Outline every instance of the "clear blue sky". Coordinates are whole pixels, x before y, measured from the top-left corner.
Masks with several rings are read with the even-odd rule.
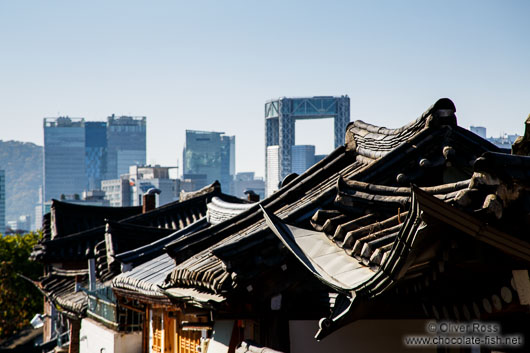
[[[352,118],[389,127],[398,127],[414,119],[440,97],[449,97],[455,102],[460,126],[481,125],[488,127],[488,135],[523,132],[523,123],[530,111],[530,1],[236,1],[34,1],[0,1],[0,139],[30,141],[43,144],[42,117],[64,115],[103,121],[110,113],[148,116],[148,162],[174,165],[181,156],[185,129],[214,130],[236,135],[236,170],[241,171],[253,170],[262,176],[264,167],[264,101],[281,96],[327,95],[350,95]],[[331,151],[332,125],[331,120],[297,124],[297,143],[316,143],[318,153]]]

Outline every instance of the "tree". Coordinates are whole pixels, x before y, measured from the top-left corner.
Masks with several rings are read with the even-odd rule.
[[[33,279],[37,279],[42,273],[42,265],[38,263],[30,261],[29,258],[33,246],[37,243],[41,236],[39,233],[32,232],[24,235],[8,235],[0,238],[0,338],[8,337],[29,324],[29,320],[37,313],[41,312],[43,307],[43,300],[42,296],[36,288],[30,282],[17,275],[20,274]]]

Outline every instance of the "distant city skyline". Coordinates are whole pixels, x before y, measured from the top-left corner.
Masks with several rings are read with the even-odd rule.
[[[399,127],[415,119],[441,96],[455,101],[459,126],[486,126],[491,136],[523,133],[524,121],[530,112],[530,27],[527,23],[530,3],[526,1],[449,1],[441,3],[420,1],[397,2],[393,1],[363,2],[347,1],[314,2],[308,1],[232,2],[169,2],[146,3],[125,1],[77,3],[26,1],[0,1],[0,40],[3,44],[0,59],[0,116],[4,121],[0,139],[26,141],[43,145],[42,117],[63,115],[82,116],[89,120],[104,120],[109,113],[149,116],[147,134],[147,164],[180,165],[186,129],[224,131],[238,138],[236,172],[253,171],[264,177],[264,145],[263,103],[268,100],[280,97],[347,94],[351,100],[351,119],[389,127]],[[332,122],[315,122],[297,125],[296,144],[315,144],[317,154],[329,153],[333,147]],[[319,133],[325,129],[331,132],[329,136]]]

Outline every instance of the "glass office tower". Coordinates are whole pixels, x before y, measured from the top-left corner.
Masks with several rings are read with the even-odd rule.
[[[107,118],[107,174],[106,179],[117,179],[121,175],[129,172],[129,166],[134,165],[146,165],[146,117],[138,117],[124,116],[116,117],[114,114]]]
[[[106,177],[107,157],[107,127],[105,122],[85,122],[85,163],[88,185],[88,190],[92,190],[101,189],[101,181]]]
[[[85,122],[83,118],[58,117],[60,118],[44,118],[44,156],[43,160],[44,168],[44,201],[50,201],[52,198],[59,199],[62,194],[68,195],[79,194],[88,187],[88,183],[86,171],[85,152]]]
[[[229,192],[235,171],[235,136],[228,136],[221,132],[213,132],[190,130],[186,130],[186,142],[183,154],[183,175],[206,175],[202,185],[197,185],[198,188],[218,180],[224,191]]]
[[[292,169],[292,173],[295,173],[299,175],[306,171],[310,167],[315,163],[315,145],[294,145],[291,149],[292,154],[291,159]]]
[[[146,161],[146,117],[116,117],[112,114],[106,122],[86,122],[84,118],[76,118],[64,117],[44,119],[44,181],[43,202],[49,202],[52,198],[59,199],[61,195],[81,195],[82,191],[101,189],[101,181],[105,179],[117,179],[119,175],[128,173],[130,165],[143,165]]]

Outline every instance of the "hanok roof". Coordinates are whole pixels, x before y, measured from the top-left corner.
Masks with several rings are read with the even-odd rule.
[[[175,266],[174,260],[166,254],[163,254],[136,267],[130,271],[124,272],[113,279],[113,288],[118,288],[132,290],[149,297],[157,297],[166,298],[159,289],[158,285],[162,285],[167,275],[173,270]]]
[[[31,257],[35,260],[46,262],[76,260],[83,260],[94,256],[95,245],[104,240],[106,221],[147,227],[179,230],[206,216],[207,210],[207,204],[214,196],[226,201],[244,203],[245,201],[229,195],[221,194],[220,183],[216,182],[194,193],[190,193],[185,200],[171,203],[142,214],[135,214],[137,207],[105,207],[76,205],[56,201],[52,207],[51,229],[58,229],[58,236],[49,238],[44,237],[42,241],[34,247]],[[144,242],[152,241],[145,232]],[[152,236],[156,231],[149,232]],[[79,223],[84,226],[74,226]],[[134,246],[139,246],[137,241]],[[84,220],[85,215],[88,220]]]
[[[151,298],[166,298],[166,295],[174,296],[177,289],[173,289],[169,292],[162,291],[160,287],[165,282],[167,275],[175,269],[175,262],[170,256],[163,252],[165,245],[177,239],[182,239],[196,232],[218,223],[222,220],[227,220],[250,208],[254,204],[227,202],[218,197],[214,197],[207,205],[207,216],[192,224],[155,242],[124,253],[115,255],[116,260],[135,267],[131,270],[124,272],[114,278],[112,282],[113,288],[118,291],[129,290]],[[206,293],[202,294],[198,291],[187,288],[179,288],[177,292],[191,298],[190,293],[198,295],[194,299],[195,303],[214,301],[219,301],[225,298]]]
[[[49,298],[51,302],[63,312],[73,317],[81,317],[86,313],[87,305],[87,294],[80,289],[80,287],[88,288],[88,276],[87,271],[78,271],[58,270],[56,269],[35,283],[38,288]]]
[[[288,224],[310,227],[310,218],[330,220],[326,228],[334,231],[340,225],[336,244],[356,255],[374,255],[369,251],[362,251],[365,244],[375,251],[380,249],[374,261],[387,249],[391,239],[396,234],[400,213],[405,214],[409,197],[404,195],[411,190],[401,188],[413,181],[418,185],[428,187],[433,185],[433,193],[437,192],[436,185],[447,184],[440,192],[443,198],[454,198],[454,191],[465,186],[473,171],[472,162],[486,151],[499,149],[476,135],[456,125],[455,108],[450,100],[442,99],[415,121],[399,129],[389,129],[377,127],[359,121],[349,124],[346,135],[346,145],[335,150],[328,156],[259,204]],[[234,289],[245,276],[237,264],[248,249],[270,240],[271,233],[264,220],[260,208],[254,207],[232,219],[167,245],[168,252],[179,263],[166,286],[181,286],[187,283],[219,294]],[[368,227],[343,239],[344,231],[356,226],[354,221]],[[365,239],[359,235],[367,236],[370,225],[380,227],[380,233]],[[370,184],[382,185],[370,190]]]
[[[444,263],[455,271],[467,261],[484,262],[482,255],[496,249],[499,263],[486,265],[497,275],[495,282],[501,285],[514,262],[528,265],[529,247],[527,239],[520,239],[490,226],[496,222],[506,230],[528,225],[529,204],[528,189],[528,158],[503,155],[493,144],[456,125],[455,108],[451,101],[442,98],[416,121],[399,129],[386,129],[359,122],[350,123],[346,136],[346,145],[335,150],[327,157],[260,203],[261,210],[253,207],[232,219],[173,242],[165,248],[178,264],[164,285],[165,289],[185,286],[226,296],[251,290],[266,270],[285,271],[286,254],[276,245],[278,239],[315,277],[339,293],[331,317],[323,322],[319,339],[344,324],[343,318],[368,299],[386,293],[402,280],[418,278],[437,261],[442,268]],[[447,238],[464,248],[480,249],[477,253],[459,254],[454,263],[446,264],[440,256],[451,251]],[[478,274],[466,283],[476,285],[486,278]],[[471,243],[457,231],[476,237],[480,244]],[[471,290],[469,295],[479,295],[477,291]],[[465,274],[474,273],[469,266]],[[471,304],[462,304],[465,309]],[[422,285],[414,283],[416,289]]]
[[[113,207],[82,205],[60,201],[53,199],[51,207],[51,222],[43,227],[44,239],[49,240],[65,237],[69,235],[83,232],[104,225],[106,220],[114,221],[140,214],[142,210],[141,206],[133,207]]]
[[[77,316],[83,316],[87,307],[87,295],[78,289],[79,285],[87,288],[87,258],[96,257],[96,274],[99,283],[110,280],[121,272],[121,263],[133,266],[151,260],[162,254],[163,246],[169,242],[207,225],[206,216],[208,211],[207,204],[215,197],[217,203],[229,205],[233,203],[245,204],[246,201],[221,193],[220,184],[216,182],[194,193],[187,193],[183,200],[166,205],[142,214],[135,214],[137,208],[116,208],[74,205],[61,202],[54,202],[52,217],[44,217],[50,229],[57,229],[57,235],[52,238],[46,238],[33,249],[32,258],[49,264],[57,263],[68,264],[67,268],[80,268],[76,270],[66,270],[50,267],[51,272],[35,284],[53,302],[66,313]],[[70,219],[80,223],[82,227],[75,227],[67,221]],[[235,205],[227,208],[229,214],[239,207]],[[218,208],[216,217],[224,217],[222,209]],[[69,231],[80,231],[68,235]],[[170,266],[175,267],[172,258]],[[96,227],[89,228],[90,224]]]
[[[132,269],[124,272],[116,276],[112,282],[113,287],[122,289],[135,290],[144,295],[154,297],[163,297],[158,287],[165,279],[168,273],[174,269],[176,262],[163,252],[163,248],[167,243],[208,226],[208,223],[205,217],[183,229],[182,229],[154,242],[129,251],[114,255],[116,261],[132,267]]]

